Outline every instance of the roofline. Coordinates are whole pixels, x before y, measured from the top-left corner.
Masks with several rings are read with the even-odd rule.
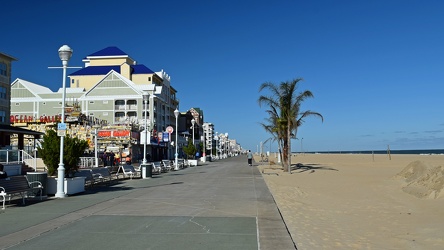
[[[7,57],[13,61],[17,61],[19,60],[7,54],[0,52],[0,56],[1,55],[5,57]]]

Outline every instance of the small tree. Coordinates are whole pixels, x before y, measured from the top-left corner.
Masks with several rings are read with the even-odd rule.
[[[60,148],[60,138],[54,130],[48,130],[43,137],[43,141],[38,149],[40,155],[44,163],[48,169],[48,175],[51,176],[55,174],[57,170],[59,162]],[[88,148],[88,144],[87,141],[76,138],[75,137],[65,136],[64,145],[64,156],[63,160],[65,171],[65,177],[71,177],[78,169],[78,163],[79,159],[83,154],[84,150]]]
[[[188,145],[183,148],[184,153],[187,155],[187,159],[191,157],[192,158],[193,158],[197,151],[197,150],[193,143],[191,138],[189,138],[188,141]]]

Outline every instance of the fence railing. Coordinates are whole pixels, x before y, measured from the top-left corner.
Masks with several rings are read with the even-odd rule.
[[[0,163],[5,164],[19,164],[24,163],[27,165],[31,167],[35,170],[37,169],[37,165],[35,157],[32,156],[23,150],[0,150]]]
[[[79,168],[92,168],[96,166],[95,162],[96,158],[94,157],[80,157],[79,166]]]
[[[0,150],[0,163],[5,164],[21,164],[23,163],[34,169],[34,171],[37,171],[37,158],[36,158],[25,151],[23,150]],[[95,162],[97,158],[93,157],[80,157],[79,162],[79,168],[91,168],[96,166]]]

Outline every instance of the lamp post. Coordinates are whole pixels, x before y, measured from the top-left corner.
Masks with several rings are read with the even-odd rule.
[[[195,139],[194,134],[194,129],[195,121],[194,117],[191,121],[192,125],[192,135],[193,145],[195,145],[195,142],[194,137]]]
[[[64,127],[66,132],[65,117],[65,108],[66,86],[66,73],[68,62],[72,55],[73,51],[69,46],[63,45],[58,51],[60,59],[61,59],[63,68],[63,81],[62,86],[63,90],[62,99],[62,104],[61,123],[63,124],[62,128]],[[59,166],[57,170],[58,172],[57,187],[57,191],[54,197],[61,198],[67,197],[64,191],[64,182],[65,170],[63,160],[64,152],[64,139],[65,135],[61,135],[60,144],[60,157]]]
[[[145,115],[144,118],[145,130],[144,149],[144,155],[142,164],[146,164],[147,163],[146,156],[147,137],[148,128],[147,123],[147,104],[149,97],[149,93],[145,91],[144,91],[142,95],[143,95],[144,107],[144,111]]]
[[[215,144],[216,155],[216,159],[219,159],[218,148],[219,138],[217,134],[219,133],[216,131],[216,136],[214,136]]]
[[[228,133],[225,133],[226,139],[226,158],[228,158],[228,144],[229,142],[228,137]]]
[[[95,137],[94,139],[95,155],[95,166],[97,169],[98,165],[98,139],[97,137],[98,133],[96,128],[93,133],[94,137]]]
[[[178,165],[178,117],[180,112],[179,112],[176,107],[176,111],[175,109],[174,113],[176,120],[176,126],[175,131],[176,129],[175,144],[175,169],[176,171],[179,170]]]

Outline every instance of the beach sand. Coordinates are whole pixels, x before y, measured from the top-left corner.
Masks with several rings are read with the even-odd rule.
[[[444,155],[391,155],[391,159],[386,155],[350,154],[305,154],[292,156],[292,164],[301,163],[302,167],[292,170],[292,174],[280,170],[280,165],[272,165],[259,162],[260,158],[255,155],[255,160],[277,204],[291,235],[299,250],[312,249],[444,249]],[[273,157],[269,157],[272,161],[277,162]]]

